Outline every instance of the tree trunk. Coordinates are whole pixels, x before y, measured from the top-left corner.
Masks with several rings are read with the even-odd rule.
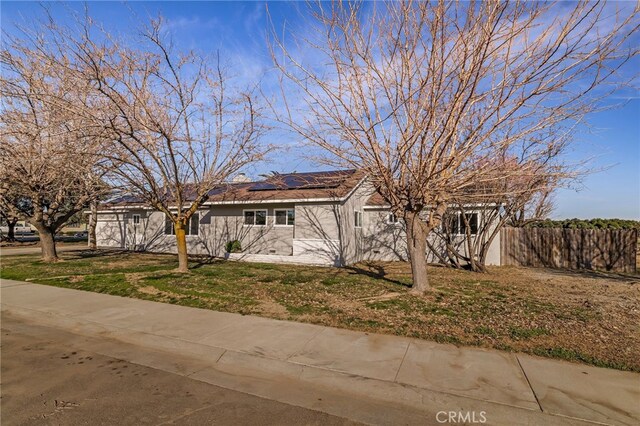
[[[473,254],[470,258],[469,263],[470,269],[474,272],[486,273],[486,266],[484,264],[485,260],[484,258],[480,258],[476,260]]]
[[[483,243],[479,244],[479,248],[475,249],[478,253],[477,254],[477,259],[473,261],[471,265],[471,269],[475,272],[480,272],[485,273],[487,272],[486,263],[486,258],[490,247],[493,241],[496,234],[494,232],[489,238],[489,240]],[[479,234],[476,238],[480,238]]]
[[[188,260],[185,229],[185,225],[181,221],[177,221],[174,223],[177,246],[179,264],[178,269],[179,272],[188,272]]]
[[[55,235],[48,226],[39,225],[35,225],[39,233],[39,237],[41,246],[42,257],[43,261],[48,262],[55,262],[59,260],[56,250],[55,239]]]
[[[96,250],[97,248],[96,230],[97,222],[97,201],[92,201],[90,205],[90,213],[88,231],[88,245],[90,250]]]
[[[420,219],[417,213],[410,212],[405,215],[407,239],[408,249],[412,272],[412,276],[413,284],[410,293],[418,295],[422,295],[430,289],[427,271],[426,253],[427,241],[427,231],[425,225],[421,223]]]
[[[7,241],[11,242],[15,241],[15,228],[17,223],[17,219],[15,220],[8,220],[7,222],[8,230],[7,237]]]

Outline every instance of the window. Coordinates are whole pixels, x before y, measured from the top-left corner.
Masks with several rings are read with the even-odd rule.
[[[362,227],[362,212],[360,211],[355,211],[354,222],[354,226],[357,228]]]
[[[133,223],[134,225],[138,225],[140,222],[140,216],[139,214],[135,214],[131,217],[133,218]]]
[[[199,235],[199,213],[196,212],[190,219],[187,227],[186,234],[187,235],[192,235],[196,236]]]
[[[466,227],[469,226],[471,235],[476,235],[478,230],[478,213],[467,213],[463,215],[461,212],[447,215],[444,219],[442,226],[443,232],[453,235],[466,235],[467,231]]]
[[[466,219],[466,223],[462,216],[460,216],[460,234],[466,234],[466,229],[467,223],[470,228],[470,235],[476,235],[478,230],[478,213],[469,213],[464,216]]]
[[[389,213],[387,217],[387,223],[390,224],[396,225],[399,224],[399,220],[397,216],[393,213]]]
[[[197,211],[187,222],[185,229],[185,235],[190,236],[195,236],[199,235],[199,214]],[[175,229],[173,221],[169,218],[165,216],[165,224],[164,231],[165,235],[175,235]]]
[[[293,226],[295,222],[295,209],[283,209],[281,210],[274,210],[275,225],[280,226]]]
[[[262,226],[266,225],[267,215],[267,210],[244,210],[244,225],[247,226],[255,225],[258,226]]]

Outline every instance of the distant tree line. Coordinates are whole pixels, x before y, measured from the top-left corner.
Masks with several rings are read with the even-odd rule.
[[[640,229],[640,221],[635,220],[617,219],[606,219],[600,218],[588,219],[584,219],[572,218],[574,219],[556,220],[548,219],[527,224],[525,227],[536,228],[556,228],[579,229]]]

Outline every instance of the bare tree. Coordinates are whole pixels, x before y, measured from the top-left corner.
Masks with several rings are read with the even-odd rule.
[[[59,52],[64,52],[68,59],[64,64],[77,78],[90,84],[101,108],[87,108],[81,115],[89,117],[108,134],[114,144],[102,154],[111,162],[108,175],[110,184],[140,198],[149,206],[164,213],[175,229],[180,272],[188,271],[186,232],[190,219],[208,198],[211,190],[228,182],[230,177],[249,164],[262,159],[268,148],[258,141],[266,128],[262,121],[255,97],[246,87],[238,88],[218,57],[210,58],[193,51],[181,51],[175,48],[164,28],[161,19],[154,20],[142,30],[138,38],[129,36],[126,42],[96,27],[89,18],[79,23],[80,32],[49,23],[49,36]]]
[[[19,199],[20,195],[16,192],[14,188],[5,187],[5,185],[0,184],[0,218],[6,223],[8,228],[6,237],[2,235],[2,239],[11,242],[15,241],[15,228],[20,218],[19,210],[15,207],[19,204]],[[0,181],[3,181],[2,172],[0,172]]]
[[[444,247],[445,254],[440,256],[441,263],[460,268],[469,266],[472,271],[482,272],[486,271],[486,261],[490,248],[504,226],[523,226],[528,222],[546,218],[551,208],[551,194],[564,182],[572,181],[580,176],[579,170],[564,166],[558,166],[552,161],[557,153],[553,150],[545,161],[521,162],[515,158],[493,160],[503,162],[499,167],[491,167],[508,175],[509,179],[495,179],[488,185],[471,187],[466,194],[460,194],[449,202],[450,208],[445,216],[441,226],[434,228],[433,232],[436,238],[434,243],[428,243],[429,248],[435,253],[439,252],[438,247]]]
[[[554,192],[559,186],[557,183],[552,181],[548,185],[523,195],[520,200],[514,200],[512,208],[505,211],[510,211],[511,215],[507,224],[508,226],[519,227],[523,227],[528,224],[541,221],[549,218],[554,209]]]
[[[441,224],[443,216],[455,200],[474,186],[489,186],[497,179],[511,179],[511,175],[492,159],[516,150],[534,163],[550,149],[564,149],[567,143],[567,129],[583,119],[607,92],[606,82],[620,80],[616,73],[638,50],[624,44],[638,28],[638,9],[611,17],[605,3],[585,2],[558,5],[539,2],[426,2],[344,3],[338,1],[311,6],[315,22],[304,28],[312,34],[274,35],[272,57],[282,76],[285,112],[273,108],[279,119],[304,138],[329,153],[325,161],[362,169],[398,216],[404,218],[413,277],[413,293],[421,294],[429,288],[425,255],[428,234]]]
[[[5,42],[0,53],[2,72],[0,80],[0,93],[2,97],[2,108],[0,112],[0,206],[35,226],[39,233],[43,260],[56,261],[55,234],[72,216],[84,208],[97,195],[99,190],[92,170],[95,160],[91,146],[95,146],[86,121],[71,113],[70,105],[82,100],[87,88],[79,85],[60,68],[20,42],[5,35]]]

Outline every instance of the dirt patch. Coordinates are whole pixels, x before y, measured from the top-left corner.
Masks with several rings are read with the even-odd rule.
[[[149,276],[149,273],[126,273],[125,276],[126,281],[131,284],[134,285],[138,286],[139,285],[139,281],[143,279],[148,276]],[[152,288],[154,287],[150,287],[148,288]]]
[[[269,300],[262,300],[255,308],[256,312],[268,317],[279,319],[284,319],[289,317],[289,312],[285,307],[278,303],[272,300],[268,299]]]
[[[401,293],[388,293],[378,296],[369,297],[357,299],[360,301],[367,302],[380,301],[384,301],[393,299],[397,298],[400,294]]]
[[[146,286],[144,287],[138,287],[137,290],[141,293],[151,295],[162,295],[166,293],[162,291],[161,291],[154,287],[150,286]]]

